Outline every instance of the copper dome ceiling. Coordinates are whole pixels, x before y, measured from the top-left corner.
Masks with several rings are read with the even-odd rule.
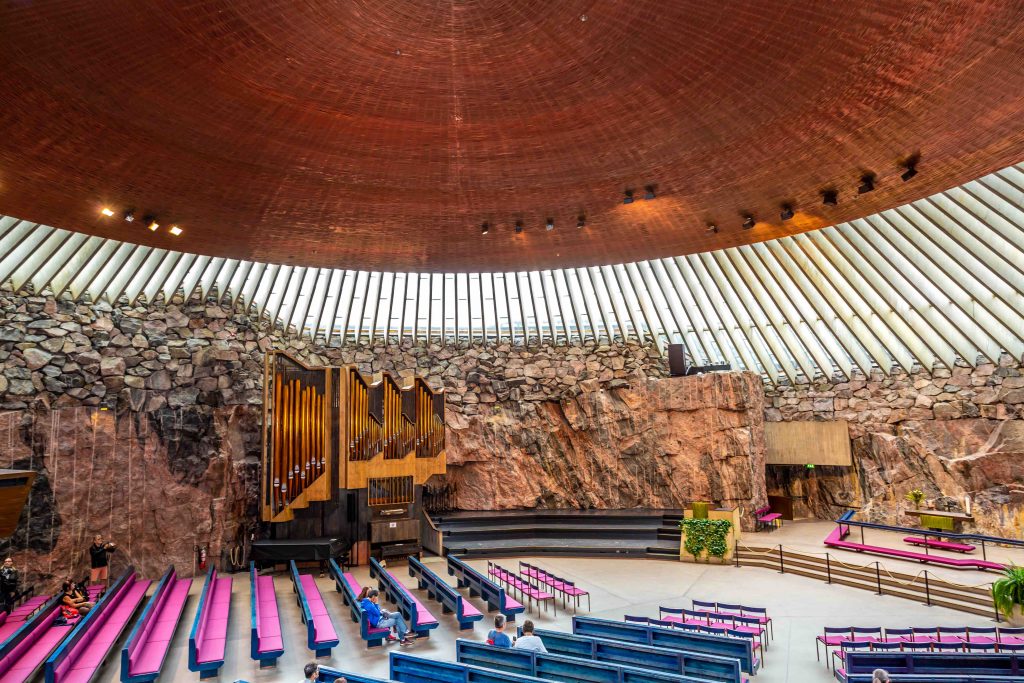
[[[642,0],[364,1],[67,0],[5,3],[0,13],[0,212],[104,237],[231,258],[394,271],[518,270],[623,262],[710,250],[800,232],[874,213],[959,184],[1024,159],[1024,4],[992,0],[815,3],[802,0],[734,2]],[[154,215],[185,230],[179,238],[98,213],[102,205]],[[917,177],[902,183],[897,161],[914,151],[923,155]],[[866,170],[879,174],[876,191],[857,196],[858,177]],[[839,206],[822,207],[819,189],[838,188]],[[796,217],[783,224],[778,206],[791,201]],[[759,219],[754,231],[739,227],[747,211]],[[622,204],[625,188],[636,189],[637,202]],[[655,185],[656,200],[642,199],[647,184]]]

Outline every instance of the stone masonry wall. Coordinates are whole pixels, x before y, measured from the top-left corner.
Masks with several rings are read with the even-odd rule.
[[[809,472],[802,468],[769,466],[767,476],[769,493],[802,497],[797,513],[835,519],[847,506],[864,507],[860,517],[891,523],[912,523],[902,512],[913,506],[903,498],[910,489],[920,488],[926,495],[925,506],[963,510],[970,504],[978,530],[1020,538],[1024,529],[1024,364],[1004,353],[997,363],[985,362],[972,369],[965,363],[952,368],[898,372],[886,378],[880,371],[845,382],[821,382],[766,390],[766,421],[847,419],[856,463],[853,468],[819,467]]]
[[[513,347],[509,344],[397,344],[336,348],[279,335],[241,310],[230,310],[213,301],[171,301],[139,306],[76,303],[47,296],[17,296],[0,288],[0,467],[32,468],[40,473],[16,535],[0,545],[43,582],[85,570],[84,547],[96,531],[121,543],[113,559],[114,572],[131,563],[148,576],[158,576],[170,562],[187,575],[194,568],[196,547],[207,547],[215,562],[254,532],[259,469],[263,357],[268,348],[286,349],[310,365],[355,363],[366,376],[386,370],[405,378],[417,373],[447,392],[449,479],[457,485],[459,506],[469,509],[553,507],[678,507],[696,498],[743,504],[764,502],[763,394],[759,377],[746,373],[668,379],[664,360],[651,349],[634,344]]]

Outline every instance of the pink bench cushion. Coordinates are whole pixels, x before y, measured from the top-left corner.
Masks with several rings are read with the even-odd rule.
[[[769,521],[773,521],[782,517],[781,513],[772,513],[765,515],[759,517],[758,520],[766,522]]]
[[[197,644],[197,663],[206,663],[224,660],[231,593],[232,577],[216,577],[207,598],[207,604],[205,608],[207,612],[206,623],[201,642]]]
[[[308,574],[302,574],[299,578],[302,586],[313,623],[315,643],[323,643],[331,641],[337,641],[338,637],[324,603],[321,594],[313,576]]]
[[[283,645],[278,608],[276,598],[276,590],[272,576],[256,576],[256,596],[258,617],[257,626],[257,633],[258,639],[257,650],[261,653],[283,650]]]
[[[461,601],[462,607],[462,615],[466,617],[475,616],[482,616],[482,613],[471,603],[463,597]]]
[[[507,594],[506,593],[505,605],[506,609],[524,609],[523,605]]]
[[[30,598],[20,605],[13,609],[0,626],[0,644],[4,641],[20,628],[31,614],[48,600],[48,596],[43,595]]]
[[[58,666],[58,677],[61,683],[88,682],[102,663],[111,648],[145,596],[151,582],[147,580],[137,580],[122,588],[116,597],[116,602],[107,606],[96,621],[89,626],[82,637]]]
[[[351,573],[344,573],[343,577],[356,597],[360,594],[362,588],[358,582]],[[389,633],[391,629],[378,628],[368,625],[368,634],[375,635]]]
[[[191,585],[191,579],[183,578],[174,581],[165,588],[168,593],[158,613],[150,617],[153,622],[152,627],[144,641],[137,644],[129,662],[129,674],[133,676],[138,674],[159,672],[172,640]]]
[[[971,552],[975,550],[976,546],[968,544],[962,544],[953,542],[917,537],[904,537],[904,542],[914,545],[931,547],[932,548],[943,549],[960,552]]]
[[[418,625],[433,624],[438,623],[437,620],[423,605],[399,580],[394,574],[389,571],[387,573],[392,580],[417,607]]]

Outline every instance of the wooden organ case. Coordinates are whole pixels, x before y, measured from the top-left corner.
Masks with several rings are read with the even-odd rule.
[[[432,475],[445,473],[444,390],[433,390],[418,376],[404,386],[387,372],[376,382],[367,381],[355,367],[309,367],[283,351],[267,353],[264,382],[263,453],[261,480],[261,517],[274,539],[338,538],[351,546],[350,560],[363,564],[371,554],[380,558],[419,553],[423,485]]]

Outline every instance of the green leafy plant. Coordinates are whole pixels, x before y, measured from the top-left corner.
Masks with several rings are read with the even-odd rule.
[[[993,582],[991,590],[994,604],[999,611],[1010,620],[1014,615],[1014,608],[1024,605],[1024,568],[1012,565],[1005,568],[1003,577]]]
[[[708,502],[691,502],[691,508],[693,519],[708,519],[708,512],[710,505]]]
[[[691,518],[680,521],[680,527],[684,534],[683,548],[689,554],[693,556],[695,561],[699,560],[706,550],[709,556],[723,558],[728,551],[727,536],[732,526],[732,522],[728,520],[713,520],[697,518]]]
[[[913,489],[907,493],[905,497],[908,501],[913,503],[915,505],[915,509],[920,509],[920,506],[924,499],[925,495],[922,490],[918,489]]]

